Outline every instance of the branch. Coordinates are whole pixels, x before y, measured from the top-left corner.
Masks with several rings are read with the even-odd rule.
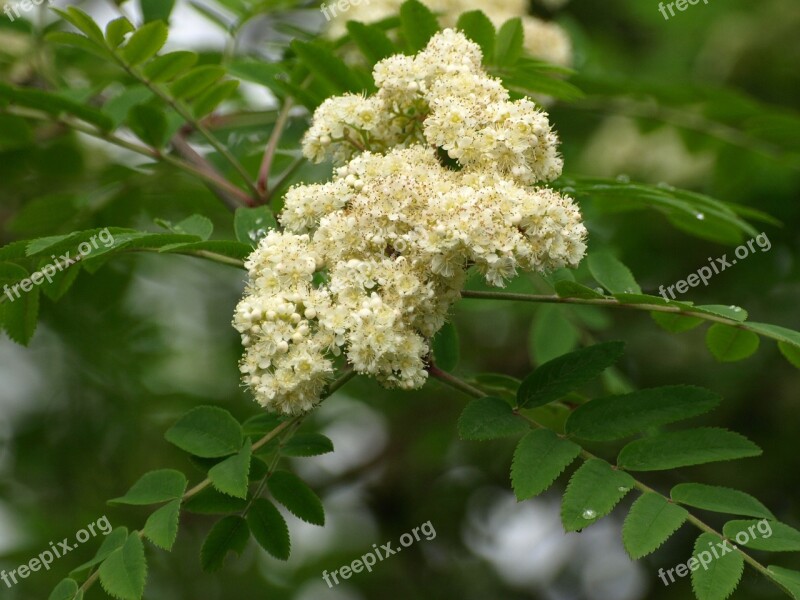
[[[175,152],[199,169],[208,173],[215,174],[222,178],[216,169],[202,156],[195,151],[182,135],[176,134],[170,142]],[[251,205],[251,199],[244,200],[215,185],[208,185],[212,192],[231,210],[235,210],[243,205]]]
[[[268,141],[259,171],[256,186],[263,204],[270,198],[268,183],[269,175],[280,138],[289,120],[290,112],[294,103],[292,98],[287,98],[279,114]]]
[[[305,163],[307,159],[301,156],[295,160],[279,178],[267,193],[265,200],[265,204],[269,204],[277,191],[282,187],[291,176],[295,174],[300,167]]]
[[[196,119],[183,104],[166,93],[157,85],[150,81],[136,69],[130,66],[115,53],[112,53],[113,57],[122,68],[132,77],[143,84],[158,97],[177,112],[192,128],[200,133],[211,145],[233,168],[240,176],[254,197],[258,197],[258,191],[249,174],[235,157],[211,132],[202,121]]]
[[[515,301],[535,303],[548,303],[588,305],[617,308],[639,311],[667,313],[696,318],[715,323],[719,323],[755,333],[761,336],[773,339],[777,341],[786,341],[778,334],[751,327],[748,323],[704,312],[697,312],[674,306],[651,304],[626,304],[614,298],[602,298],[592,299],[565,297],[561,297],[557,295],[537,295],[520,293],[462,290],[461,297],[465,299],[477,299]]]
[[[0,111],[26,118],[35,119],[59,124],[65,127],[104,141],[151,159],[165,162],[224,191],[234,197],[242,204],[249,204],[251,200],[248,195],[213,170],[207,170],[175,157],[163,153],[155,148],[127,140],[113,133],[103,131],[95,127],[67,118],[54,118],[49,115],[35,111],[16,108],[10,109],[8,107]]]

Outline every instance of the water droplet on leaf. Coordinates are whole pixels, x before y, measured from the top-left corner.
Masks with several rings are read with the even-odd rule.
[[[593,519],[596,517],[596,513],[597,512],[592,509],[588,508],[583,511],[581,517],[588,520]]]

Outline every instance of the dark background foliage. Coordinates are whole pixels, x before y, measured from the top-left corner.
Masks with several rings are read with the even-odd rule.
[[[471,443],[458,441],[454,426],[466,399],[434,382],[415,393],[390,392],[357,378],[304,427],[327,432],[337,445],[335,454],[293,465],[325,500],[330,522],[323,531],[293,520],[294,555],[286,565],[264,556],[253,546],[215,575],[200,573],[197,554],[211,520],[187,514],[173,553],[152,552],[147,599],[283,598],[288,599],[428,598],[654,599],[691,597],[688,579],[664,589],[655,573],[687,559],[695,536],[687,527],[657,552],[636,565],[624,557],[618,537],[624,510],[590,529],[565,536],[558,522],[558,486],[545,496],[516,506],[508,488],[511,442]],[[164,431],[185,411],[198,404],[222,405],[242,419],[260,410],[238,382],[239,339],[229,322],[244,282],[241,271],[181,256],[122,255],[92,275],[84,273],[60,302],[42,301],[40,326],[29,349],[0,341],[0,566],[9,570],[105,514],[115,526],[140,527],[148,512],[105,505],[149,469],[176,467],[203,478],[186,457],[162,439]],[[665,21],[653,0],[575,0],[554,15],[572,34],[578,51],[576,84],[591,93],[585,102],[555,104],[550,115],[562,138],[567,177],[581,174],[670,183],[770,213],[783,225],[760,225],[773,243],[770,252],[758,252],[690,294],[696,302],[745,306],[753,319],[800,329],[800,203],[800,131],[764,122],[777,144],[746,132],[737,118],[744,97],[766,117],[796,111],[800,86],[800,7],[795,0],[711,0]],[[721,409],[697,422],[739,430],[764,448],[763,457],[647,476],[645,482],[663,491],[682,480],[732,486],[755,494],[785,522],[800,526],[799,373],[767,342],[747,361],[719,365],[707,351],[701,329],[675,335],[659,329],[646,313],[463,301],[455,311],[464,373],[493,371],[523,377],[538,360],[594,340],[626,340],[627,351],[611,389],[690,383],[709,387],[726,398]],[[220,238],[233,236],[231,213],[200,183],[162,166],[149,171],[132,168],[129,155],[51,125],[16,131],[0,120],[0,243],[103,226],[153,228],[154,219],[177,221],[197,212],[213,220]],[[648,293],[682,278],[736,246],[699,239],[676,228],[654,210],[620,211],[613,200],[583,199],[591,247],[614,247]],[[53,51],[24,23],[0,18],[0,75],[5,83],[32,84],[48,69],[74,76],[79,70],[101,79],[107,66],[76,51]],[[436,527],[436,540],[422,542],[329,592],[320,576],[429,520]],[[7,591],[0,583],[0,597],[12,599],[45,598],[56,582],[95,552],[97,539]],[[256,169],[275,114],[264,109],[250,126],[226,137],[252,172]],[[246,53],[267,56],[277,35],[262,19],[245,31]],[[768,599],[781,597],[768,582],[748,569],[735,599]],[[309,29],[320,17],[313,7],[291,18]],[[542,280],[523,276],[511,289],[541,291]],[[281,144],[288,148],[303,132],[298,121]],[[707,118],[686,122],[682,116],[702,105]],[[217,62],[220,50],[208,50],[202,60]],[[325,176],[305,169],[297,177]]]

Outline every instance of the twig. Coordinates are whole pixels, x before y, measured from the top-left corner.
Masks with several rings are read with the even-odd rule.
[[[269,199],[269,191],[268,180],[277,147],[283,132],[289,120],[291,110],[294,104],[293,98],[287,98],[279,114],[268,141],[259,171],[256,187],[263,204]]]

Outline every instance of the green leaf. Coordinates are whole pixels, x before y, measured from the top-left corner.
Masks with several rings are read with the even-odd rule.
[[[208,472],[209,478],[216,489],[221,492],[237,498],[246,498],[248,494],[250,465],[252,453],[251,441],[247,439],[239,453],[226,459],[213,467]]]
[[[223,240],[207,240],[209,241],[194,242],[163,246],[159,251],[163,253],[170,253],[196,255],[202,256],[202,252],[209,252],[243,261],[252,253],[252,247],[237,241]]]
[[[155,545],[167,551],[171,550],[177,537],[181,507],[181,499],[176,499],[166,504],[150,515],[145,524],[143,531],[144,535]]]
[[[10,289],[16,283],[28,278],[29,273],[26,269],[16,264],[8,262],[9,263],[0,263],[0,286],[8,285]],[[17,293],[18,291],[20,297],[25,291],[18,287],[17,291],[11,289],[5,292],[3,301],[13,302],[18,300]]]
[[[665,330],[672,333],[682,333],[694,329],[706,321],[701,318],[688,316],[672,313],[656,312],[652,312],[651,316],[658,325]]]
[[[146,23],[153,21],[161,20],[167,23],[175,5],[175,0],[140,0],[140,5],[143,16]]]
[[[0,106],[4,102],[44,112],[57,117],[65,113],[92,124],[105,131],[110,130],[113,126],[111,119],[100,111],[90,107],[73,101],[53,93],[37,89],[21,88],[15,88],[0,81]]]
[[[651,553],[661,546],[666,540],[676,532],[689,516],[688,511],[670,502],[660,494],[647,492],[634,502],[626,519],[623,526],[623,544],[628,554],[633,560],[637,560]]]
[[[598,376],[606,369],[616,363],[623,356],[624,342],[608,342],[591,346],[559,357],[544,364],[523,380],[518,391],[518,405],[525,408],[531,408],[544,405],[558,399]]]
[[[126,527],[118,527],[106,536],[94,557],[90,560],[71,571],[70,575],[75,576],[89,569],[102,562],[115,551],[123,547],[129,535]]]
[[[589,254],[588,259],[588,266],[593,278],[611,293],[628,293],[641,294],[641,289],[628,268],[618,259],[608,252],[603,251]]]
[[[189,70],[196,64],[198,57],[196,53],[188,51],[176,51],[157,57],[151,61],[144,67],[143,71],[148,80],[155,83],[168,82]]]
[[[127,18],[123,16],[110,21],[106,26],[106,39],[109,45],[113,48],[119,47],[127,34],[132,32],[135,28]]]
[[[800,348],[800,332],[795,331],[779,326],[769,324],[753,322],[748,322],[748,327],[760,334],[775,339],[780,342],[788,343]]]
[[[80,49],[91,54],[98,56],[104,59],[108,59],[108,51],[82,34],[72,32],[56,31],[50,31],[45,35],[45,39],[49,42],[59,45],[67,46]]]
[[[780,341],[778,344],[779,349],[783,356],[794,366],[800,370],[800,347],[794,345],[786,342]]]
[[[709,328],[706,335],[706,344],[716,359],[720,362],[735,362],[749,357],[758,349],[760,342],[759,336],[753,332],[717,323]]]
[[[515,450],[511,470],[511,477],[512,487],[518,500],[524,500],[537,495],[548,489],[559,475],[568,467],[580,453],[581,448],[572,442],[561,438],[553,432],[547,429],[538,429],[526,434],[519,442]]]
[[[751,549],[775,552],[791,552],[800,551],[800,531],[780,522],[764,520],[736,520],[726,523],[723,528],[723,535],[739,546],[744,546]]]
[[[121,126],[125,122],[134,106],[150,102],[154,96],[153,92],[143,85],[135,84],[126,88],[117,94],[109,98],[102,107],[102,111],[112,119],[115,127]]]
[[[165,435],[166,440],[190,454],[206,458],[213,458],[226,456],[239,452],[243,443],[243,437],[240,425],[229,412],[219,408],[210,406],[201,406],[192,410],[182,417]]]
[[[690,303],[666,299],[661,296],[655,296],[647,294],[637,293],[613,293],[613,297],[623,304],[629,304],[638,305],[645,304],[659,306],[666,306],[680,309],[686,311],[695,310],[695,307]]]
[[[247,504],[245,500],[228,496],[210,487],[191,497],[191,498],[184,503],[183,508],[188,512],[196,514],[225,514],[239,512],[243,511]]]
[[[524,433],[529,429],[528,425],[519,417],[514,414],[510,406],[505,402],[498,398],[488,396],[471,401],[464,409],[458,421],[458,431],[461,439],[479,441],[489,440],[517,435]]]
[[[99,568],[99,575],[101,584],[104,590],[110,595],[121,600],[139,600],[143,597],[146,578],[146,562],[143,544],[138,535],[132,534],[127,539],[124,545],[110,554]]]
[[[288,560],[290,553],[290,540],[288,528],[283,517],[273,503],[263,498],[258,498],[253,503],[247,515],[247,520],[254,537],[261,547],[274,557],[283,560]]]
[[[74,579],[65,579],[60,582],[49,596],[47,600],[82,600],[84,592],[80,591],[77,583]]]
[[[314,491],[301,479],[292,473],[285,471],[277,471],[269,478],[268,483],[269,490],[273,497],[297,517],[309,523],[323,527],[325,523],[325,512],[321,501]]]
[[[143,26],[133,33],[125,46],[121,49],[120,53],[123,60],[130,66],[136,66],[146,61],[154,56],[165,44],[169,33],[168,28],[162,21],[153,21]]]
[[[185,219],[174,225],[173,229],[176,233],[183,234],[192,235],[204,240],[208,240],[213,233],[214,227],[210,219],[201,215],[195,214]]]
[[[215,572],[222,568],[227,554],[232,551],[240,556],[244,550],[250,536],[247,520],[239,516],[228,516],[216,523],[207,537],[201,549],[201,565],[203,570],[207,572]]]
[[[767,569],[779,583],[789,590],[795,599],[796,600],[800,600],[800,572],[783,568],[778,566],[770,565]]]
[[[483,53],[484,60],[484,64],[491,64],[494,59],[494,55],[496,34],[496,30],[493,24],[486,14],[479,10],[473,10],[462,14],[458,19],[456,27],[460,30],[470,39],[479,45]]]
[[[370,68],[378,62],[390,56],[399,52],[395,45],[380,27],[366,24],[355,21],[348,21],[347,26],[348,32],[362,53],[367,58]]]
[[[193,101],[192,108],[193,115],[198,119],[210,113],[214,110],[224,101],[231,97],[239,88],[240,82],[236,80],[225,80],[214,85],[201,94]]]
[[[252,437],[260,437],[272,431],[283,422],[286,420],[286,416],[273,413],[260,413],[246,420],[242,425],[244,435]]]
[[[723,541],[719,536],[708,533],[703,533],[698,538],[694,547],[694,565],[689,565],[695,567],[692,571],[692,587],[698,600],[724,600],[730,596],[739,584],[744,568],[744,560],[739,553],[729,551],[723,554],[724,550],[718,550],[719,558],[715,557],[714,552]]]
[[[761,449],[742,435],[727,430],[715,428],[700,428],[690,430],[664,433],[632,442],[623,448],[618,457],[619,468],[635,471],[648,471],[665,470],[707,463],[757,456],[762,453]]]
[[[564,298],[599,299],[605,299],[604,295],[589,287],[569,280],[562,280],[555,283],[555,289],[558,296]]]
[[[529,94],[544,94],[570,102],[584,98],[585,94],[574,85],[562,79],[554,78],[552,74],[534,69],[526,69],[515,67],[511,74],[505,74],[500,77],[509,90]]]
[[[705,510],[721,513],[774,519],[773,513],[758,500],[749,494],[733,489],[723,487],[691,483],[679,484],[672,488],[670,495],[673,501],[682,504]]]
[[[568,317],[564,307],[546,305],[541,307],[537,314],[531,331],[530,342],[530,353],[534,363],[539,365],[574,350],[578,346],[581,336],[580,330]]]
[[[337,56],[331,50],[316,43],[309,43],[298,40],[294,40],[291,44],[292,49],[308,69],[321,81],[325,83],[333,94],[341,94],[347,92],[357,92],[362,91],[362,85],[350,68]]]
[[[743,322],[747,320],[748,316],[748,312],[742,308],[737,306],[715,305],[700,305],[693,307],[693,310],[708,314],[708,313],[727,318],[733,320]]]
[[[283,456],[292,457],[311,457],[330,453],[334,451],[333,442],[327,437],[318,433],[300,433],[294,435],[284,446],[281,452]]]
[[[0,325],[17,344],[26,345],[30,342],[36,329],[38,323],[40,292],[40,287],[34,285],[33,276],[28,277],[28,272],[23,268],[11,263],[0,263],[0,288],[3,288],[0,309]]]
[[[245,59],[234,61],[227,66],[229,74],[239,78],[268,88],[279,98],[284,98],[286,89],[282,85],[283,82],[278,79],[287,75],[285,67],[277,63],[268,63],[258,60],[249,60]]]
[[[169,469],[150,471],[141,477],[124,496],[109,501],[109,504],[146,505],[158,504],[182,497],[187,487],[187,478],[180,471]]]
[[[102,31],[95,21],[85,11],[73,6],[69,6],[64,10],[52,9],[63,18],[87,36],[87,38],[94,42],[103,48],[105,44],[105,39]]]
[[[234,220],[234,227],[237,240],[243,243],[256,247],[262,238],[266,236],[269,231],[277,229],[277,223],[273,211],[267,206],[252,208],[238,208],[235,213]]]
[[[478,386],[488,390],[497,391],[510,395],[516,398],[516,393],[520,386],[521,381],[515,378],[503,374],[493,373],[483,373],[477,374],[473,377],[474,381]]]
[[[171,84],[170,89],[173,96],[178,99],[190,99],[196,97],[209,88],[222,78],[225,74],[224,68],[216,65],[204,65],[195,68],[179,77]]]
[[[166,117],[162,111],[150,105],[137,105],[132,108],[128,114],[127,122],[131,129],[137,137],[149,145],[155,148],[162,148],[166,142],[168,127]]]
[[[439,30],[439,25],[436,17],[429,8],[417,0],[407,0],[400,8],[401,31],[408,49],[411,53],[415,53],[425,48],[428,42]]]
[[[619,501],[634,487],[635,481],[629,474],[615,469],[605,461],[598,459],[589,459],[572,475],[564,495],[561,510],[561,520],[566,532],[579,531],[592,524],[610,513]]]
[[[453,323],[447,321],[438,332],[434,336],[431,342],[432,351],[435,359],[436,366],[447,372],[452,372],[457,366],[459,362],[460,354],[459,338],[457,330]]]
[[[566,424],[566,431],[569,435],[592,441],[606,441],[620,439],[646,430],[651,427],[657,427],[703,414],[715,408],[722,399],[716,394],[703,388],[688,386],[667,386],[665,387],[642,390],[625,395],[596,399],[580,406],[571,414]]]
[[[510,19],[503,24],[498,32],[497,36],[495,56],[495,64],[501,67],[514,65],[523,54],[524,31],[521,20],[518,16],[517,18]]]

